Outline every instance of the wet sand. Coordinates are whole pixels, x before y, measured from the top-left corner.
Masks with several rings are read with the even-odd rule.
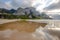
[[[16,22],[11,22],[3,24],[0,24],[0,30],[11,29],[13,30],[16,29],[20,31],[33,32],[38,28],[41,26],[42,27],[44,27],[48,24],[46,23],[41,23],[28,21],[14,21]]]
[[[40,26],[43,27],[44,27],[48,24],[46,23],[41,23],[28,21],[12,21],[14,22],[9,22],[2,24],[0,24],[0,40],[38,40],[32,35],[36,30],[36,29],[40,27]]]
[[[4,23],[0,24],[0,40],[60,40],[60,29],[58,28],[59,29],[56,28],[52,28],[54,29],[50,28],[51,29],[46,28],[46,30],[44,27],[48,24],[44,23],[37,22],[29,21],[11,21],[7,22],[6,24],[6,22],[3,24]],[[42,27],[43,27],[43,28],[39,28]]]
[[[60,40],[60,30],[52,29],[53,30],[49,29],[45,29],[39,30],[41,32],[39,32],[35,30],[35,32],[29,33],[25,32],[21,32],[17,30],[13,30],[7,29],[8,30],[0,31],[0,40]]]

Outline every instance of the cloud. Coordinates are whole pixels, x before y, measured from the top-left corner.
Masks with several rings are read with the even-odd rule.
[[[0,2],[0,8],[6,8],[6,7],[5,3]]]
[[[60,0],[57,2],[59,3],[54,3],[49,6],[44,9],[46,10],[51,10],[60,9]]]
[[[54,5],[58,3],[60,1],[58,0],[35,0],[32,5],[32,6],[36,8],[36,10],[40,11],[40,12],[46,9],[47,11],[50,7],[51,10],[51,5]]]
[[[4,0],[0,1],[0,8],[3,8],[10,9],[12,6],[10,1],[2,1]]]
[[[11,1],[7,1],[9,2],[5,2],[6,8],[12,8]]]
[[[48,10],[59,9],[60,7],[60,0],[59,2],[55,0],[0,0],[0,8],[6,8],[11,9],[12,8],[17,9],[19,7],[28,7],[32,6],[32,3],[33,5],[33,7],[36,7],[38,9],[43,9],[44,7],[44,10]],[[33,3],[31,2],[35,2]]]
[[[0,0],[0,9],[1,7],[4,8],[10,8],[8,9],[12,8],[17,9],[15,8],[22,7],[30,7],[31,5],[32,0],[7,0],[9,1],[5,0]]]
[[[12,3],[13,6],[18,7],[30,7],[31,5],[31,0],[13,0]]]

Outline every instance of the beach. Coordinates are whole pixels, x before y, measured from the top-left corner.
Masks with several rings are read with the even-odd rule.
[[[55,22],[54,20],[50,20],[48,21],[48,20],[39,20],[37,21],[37,20],[20,20],[20,19],[13,19],[13,20],[8,20],[8,19],[0,19],[0,40],[60,40],[60,28],[59,28],[60,27],[59,24],[60,24],[60,21],[56,20]],[[58,27],[59,26],[59,27]]]

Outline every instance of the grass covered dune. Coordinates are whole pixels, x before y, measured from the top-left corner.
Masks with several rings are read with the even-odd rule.
[[[46,27],[44,26],[48,24],[46,23],[41,23],[28,21],[14,21],[16,22],[11,22],[3,24],[0,24],[0,30],[3,31],[1,30],[11,29],[12,30],[17,29],[18,31],[25,32],[34,32],[37,28],[41,27],[39,26]]]

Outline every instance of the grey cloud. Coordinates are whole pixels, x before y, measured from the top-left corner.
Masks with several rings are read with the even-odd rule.
[[[5,3],[0,2],[0,8],[6,8],[6,7]]]
[[[10,7],[16,9],[19,7],[30,7],[31,5],[31,0],[8,0],[12,2],[9,4],[13,7]],[[2,1],[2,0],[0,2],[0,8],[7,8],[5,3],[3,2]],[[6,1],[5,0],[5,2],[6,2]]]
[[[30,7],[31,5],[30,1],[31,3],[31,0],[20,0],[16,1],[18,0],[13,0],[11,3],[11,6],[12,4],[13,8],[24,7]]]
[[[43,9],[48,10],[60,9],[60,1],[56,4],[52,4],[49,6]]]

